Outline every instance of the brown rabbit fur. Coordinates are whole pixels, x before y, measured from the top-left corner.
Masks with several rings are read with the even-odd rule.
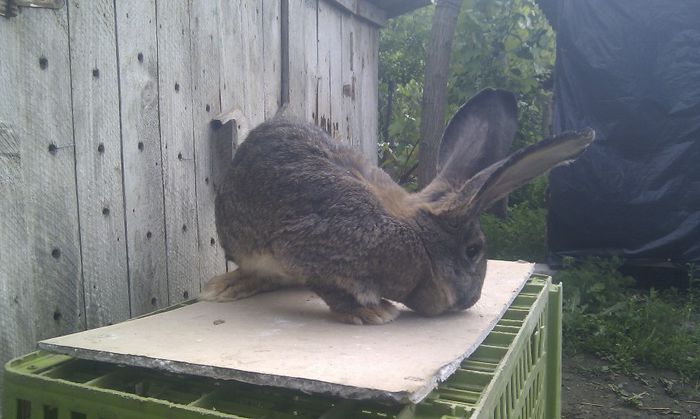
[[[199,299],[219,301],[235,300],[290,284],[305,284],[320,296],[341,321],[356,324],[382,324],[393,320],[399,312],[389,300],[401,302],[421,314],[432,316],[448,311],[470,308],[479,299],[486,269],[485,243],[479,220],[480,213],[509,192],[554,166],[578,156],[593,139],[592,131],[568,134],[542,142],[489,166],[500,139],[512,139],[517,129],[517,111],[514,95],[504,91],[487,89],[477,95],[459,110],[447,127],[441,143],[437,178],[420,193],[407,193],[384,172],[352,149],[334,141],[321,129],[311,124],[275,119],[255,128],[238,150],[218,190],[216,201],[216,220],[219,237],[227,256],[238,265],[238,269],[214,278],[205,286]]]

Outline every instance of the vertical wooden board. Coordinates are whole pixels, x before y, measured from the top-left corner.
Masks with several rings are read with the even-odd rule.
[[[122,146],[127,240],[129,260],[130,292],[132,315],[139,315],[167,305],[168,301],[163,187],[159,116],[158,111],[158,73],[155,6],[155,0],[123,0],[116,3],[116,17],[120,79]]]
[[[29,297],[35,301],[29,305],[33,312],[31,316],[21,320],[19,327],[35,329],[36,338],[61,335],[85,328],[76,185],[71,100],[67,8],[58,10],[36,9],[23,9],[21,14],[10,21],[2,19],[3,35],[0,39],[3,95],[0,120],[12,119],[5,122],[15,134],[19,142],[20,171],[23,200],[17,207],[23,209],[26,232],[12,228],[17,235],[1,236],[2,246],[16,246],[22,263],[22,247],[27,246],[29,272],[22,268],[12,273],[26,275],[12,280],[33,282],[34,293],[24,296],[17,295],[19,303]],[[22,292],[29,287],[21,286],[12,293]],[[3,258],[2,263],[14,264]],[[15,108],[6,115],[8,108]],[[8,240],[21,240],[14,243]]]
[[[281,0],[263,0],[262,6],[263,10],[262,20],[263,52],[264,90],[264,115],[265,119],[269,119],[275,115],[281,105],[281,28],[280,11],[281,13]]]
[[[353,59],[354,90],[355,98],[353,132],[354,130],[353,142],[353,146],[365,154],[363,132],[364,132],[363,109],[363,94],[364,68],[366,61],[366,45],[365,34],[367,22],[354,17],[354,20]]]
[[[345,13],[337,8],[331,8],[332,13],[328,16],[329,24],[323,26],[329,29],[327,35],[330,40],[331,47],[329,51],[329,79],[330,101],[330,112],[329,131],[333,138],[342,141],[342,137],[340,129],[340,122],[343,116],[342,108],[343,92],[342,61],[342,18]]]
[[[219,31],[221,44],[219,65],[221,101],[221,108],[224,113],[238,108],[247,115],[246,105],[248,101],[248,87],[245,83],[248,77],[245,72],[246,67],[248,46],[243,44],[242,2],[238,1],[234,2],[225,0],[219,0]]]
[[[289,110],[291,114],[308,121],[317,121],[317,86],[318,82],[317,61],[317,0],[289,0],[288,28],[289,32],[289,61],[288,65],[289,73]]]
[[[36,342],[36,336],[33,322],[35,314],[34,285],[32,279],[27,244],[24,195],[24,188],[21,169],[22,159],[20,140],[8,122],[17,118],[13,111],[8,105],[10,101],[0,101],[0,122],[0,197],[0,251],[0,317],[0,364],[4,364],[13,358],[34,349]],[[16,32],[10,32],[11,25],[0,21],[0,52],[5,57],[16,57],[16,52],[6,55],[13,47],[8,42],[17,42]],[[17,62],[11,59],[0,64],[0,84],[7,86],[6,82],[13,79],[6,77],[11,74],[8,63]],[[3,394],[3,371],[0,371],[0,394]],[[0,411],[3,405],[0,399]]]
[[[190,50],[190,13],[188,0],[157,0],[157,35],[160,130],[165,212],[165,235],[166,239],[169,303],[174,304],[196,296],[200,288],[197,247],[197,206],[195,188],[195,154],[193,136],[191,55]]]
[[[340,117],[336,117],[339,123],[339,131],[341,139],[347,144],[359,149],[357,134],[359,127],[359,121],[356,114],[356,79],[355,66],[357,59],[355,47],[356,38],[355,19],[351,14],[344,14],[342,18],[341,62],[342,85],[341,113]]]
[[[128,319],[130,315],[123,192],[122,186],[118,81],[114,2],[110,0],[74,0],[69,3],[71,75],[73,88],[73,120],[75,136],[77,182],[83,274],[85,286],[85,314],[88,328],[98,327]]]
[[[354,96],[354,103],[351,120],[352,142],[353,147],[365,153],[364,144],[365,116],[363,112],[363,85],[367,51],[366,38],[366,32],[368,24],[366,21],[354,17],[352,20],[353,27],[351,60],[352,76],[352,93]]]
[[[359,40],[358,45],[361,55],[361,62],[360,73],[361,81],[359,84],[360,95],[358,96],[360,112],[359,118],[361,131],[359,133],[362,151],[371,161],[376,162],[377,158],[378,102],[378,28],[373,25],[362,22],[358,27]]]
[[[16,98],[16,100],[0,100],[0,197],[0,262],[0,335],[0,364],[4,364],[12,358],[32,350],[36,343],[36,330],[33,324],[35,313],[35,293],[29,254],[29,241],[27,235],[27,215],[25,199],[25,182],[22,169],[22,164],[28,164],[26,156],[22,154],[23,148],[20,136],[22,132],[20,109],[25,107],[24,98],[20,96],[21,88],[18,78],[24,73],[18,63],[23,62],[24,51],[20,47],[20,40],[25,26],[19,18],[12,19],[0,19],[0,54],[3,58],[0,62],[0,84],[6,97]],[[0,371],[0,395],[3,387],[3,371]],[[36,66],[35,57],[31,64]]]
[[[379,48],[379,27],[374,26],[370,26],[370,38],[372,46],[368,76],[366,85],[370,86],[369,91],[366,90],[366,96],[368,111],[367,120],[368,134],[367,153],[372,161],[376,163],[378,159],[379,115]]]
[[[331,18],[335,12],[329,4],[323,0],[319,0],[317,12],[317,72],[317,116],[316,123],[330,134],[331,102],[330,78],[331,72],[330,51],[334,47],[331,36],[333,23]]]
[[[214,183],[214,149],[211,142],[215,139],[212,118],[221,112],[219,74],[222,49],[219,32],[218,3],[207,0],[192,0],[190,13],[192,80],[192,111],[194,135],[196,195],[197,201],[198,262],[200,286],[212,277],[225,271],[225,259],[223,250],[219,244],[215,226],[214,205],[215,194]]]
[[[241,10],[241,38],[240,45],[244,52],[243,69],[244,73],[245,105],[244,111],[247,118],[249,127],[254,127],[263,122],[265,109],[264,64],[264,58],[263,11],[263,0],[241,0],[240,4]]]

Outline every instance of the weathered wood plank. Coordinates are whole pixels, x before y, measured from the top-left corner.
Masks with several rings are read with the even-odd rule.
[[[353,21],[354,28],[353,37],[352,68],[353,66],[354,84],[353,86],[355,98],[353,121],[353,146],[364,153],[363,140],[364,123],[363,122],[363,83],[364,79],[363,75],[365,62],[365,55],[363,50],[365,39],[366,23],[356,18]]]
[[[21,69],[17,64],[23,62],[24,51],[20,47],[20,40],[24,25],[21,19],[0,19],[0,55],[4,58],[0,63],[0,84],[6,97],[16,97],[21,101],[9,100],[0,100],[0,197],[0,260],[0,330],[0,363],[4,364],[10,359],[32,349],[36,341],[36,330],[33,325],[35,314],[34,285],[29,255],[29,241],[27,235],[25,200],[25,182],[22,167],[27,157],[22,154],[22,142],[19,134],[22,130],[20,108],[23,104],[19,95],[21,91],[17,78],[21,73]],[[0,392],[2,389],[2,372],[0,372]]]
[[[343,118],[342,106],[343,90],[342,61],[342,19],[345,13],[338,9],[332,8],[331,13],[328,17],[329,26],[324,25],[328,30],[327,34],[330,46],[329,53],[329,61],[330,65],[329,70],[330,112],[329,131],[333,138],[342,141],[342,137],[340,127],[340,122]],[[319,24],[319,31],[321,27]]]
[[[372,25],[362,23],[357,26],[357,46],[360,58],[359,76],[360,80],[359,85],[359,120],[361,131],[358,132],[363,153],[370,159],[376,162],[377,158],[378,105],[378,29]]]
[[[343,14],[336,10],[329,20],[332,22],[329,37],[331,39],[330,60],[330,90],[331,108],[330,113],[331,121],[330,125],[331,129],[331,135],[339,141],[343,140],[340,124],[343,118],[343,84],[342,61],[342,22]]]
[[[29,10],[23,9],[20,15],[11,19],[0,19],[0,84],[3,98],[0,102],[0,227],[0,353],[1,363],[35,348],[36,339],[73,332],[84,328],[82,289],[72,124],[71,119],[70,65],[68,57],[68,30],[67,11]]]
[[[390,18],[406,13],[418,8],[423,7],[435,2],[431,0],[381,0],[379,1],[373,1],[377,6],[386,11],[387,17]]]
[[[0,101],[0,197],[0,253],[0,319],[0,364],[4,365],[8,360],[34,349],[36,342],[36,331],[33,325],[35,314],[34,285],[29,256],[25,214],[24,185],[22,173],[22,158],[20,141],[13,128],[3,121],[17,121],[14,105],[10,106],[10,101]],[[14,63],[19,50],[12,48],[13,44],[18,46],[17,32],[9,30],[13,25],[0,21],[0,53],[9,59],[4,63]],[[12,79],[10,66],[0,63],[0,85],[7,86],[10,91],[14,83],[8,84]],[[0,371],[0,394],[3,394],[3,375],[4,371]]]
[[[88,328],[98,327],[128,319],[130,315],[123,192],[122,184],[119,107],[119,87],[118,83],[114,2],[110,0],[74,0],[69,3],[71,75],[73,90],[73,121],[75,134],[76,164],[83,274],[85,285],[85,315]]]
[[[357,0],[357,7],[354,13],[358,16],[369,21],[370,24],[375,25],[382,26],[386,24],[387,18],[387,12],[374,4],[366,0]]]
[[[289,113],[308,121],[318,121],[317,114],[317,86],[318,82],[317,41],[317,0],[289,0],[289,65]]]
[[[193,85],[192,98],[192,108],[194,135],[197,207],[198,254],[199,278],[200,286],[212,277],[225,271],[225,260],[223,250],[219,244],[215,226],[214,205],[215,194],[214,183],[214,174],[215,150],[214,145],[215,131],[211,122],[213,117],[221,112],[220,95],[220,58],[222,46],[219,31],[218,3],[207,0],[192,0],[190,13],[192,80]]]
[[[355,46],[356,19],[351,14],[346,14],[342,16],[341,30],[342,34],[341,45],[341,64],[342,84],[341,115],[338,119],[340,137],[342,141],[356,148],[359,148],[358,137],[357,133],[360,129],[356,106],[356,80],[355,65],[358,57]]]
[[[234,65],[243,65],[245,99],[244,112],[250,126],[254,127],[263,122],[265,117],[264,59],[263,10],[263,2],[259,0],[240,0],[241,23],[240,40],[238,44],[244,53],[244,59],[242,63],[234,63]],[[224,111],[230,110],[224,106]],[[239,143],[244,138],[238,138]]]
[[[121,99],[121,119],[125,202],[130,281],[130,292],[132,315],[138,315],[168,305],[163,186],[159,115],[158,117],[158,73],[155,7],[155,0],[122,0],[117,3],[116,15]]]
[[[359,18],[361,18],[376,25],[381,26],[385,25],[388,18],[386,11],[369,2],[366,0],[324,0],[330,3],[334,4],[353,14]]]
[[[34,282],[34,296],[33,317],[22,320],[21,327],[35,328],[37,338],[61,335],[85,328],[78,217],[70,85],[70,64],[68,54],[68,29],[67,8],[58,10],[26,9],[10,25],[6,19],[1,22],[8,36],[2,38],[2,66],[10,66],[7,79],[2,80],[3,91],[11,100],[2,99],[17,110],[8,116],[16,119],[7,122],[19,138],[26,224],[26,236],[15,236],[20,242],[3,244],[21,248],[27,243],[31,274],[21,280]],[[9,238],[2,237],[3,243]]]
[[[221,92],[221,111],[227,111],[237,108],[247,114],[246,105],[248,101],[248,89],[245,83],[247,76],[245,72],[247,57],[247,45],[242,44],[243,19],[242,10],[242,2],[233,2],[225,0],[219,0],[219,30],[221,46],[219,68]]]
[[[165,211],[165,228],[167,259],[169,304],[174,304],[197,295],[200,287],[198,259],[197,218],[197,204],[195,186],[195,153],[193,135],[192,104],[192,84],[190,42],[190,15],[189,0],[157,0],[157,33],[160,133]]]
[[[354,12],[357,8],[357,4],[358,0],[326,0],[327,2],[332,3],[350,13],[354,13]]]
[[[281,105],[281,23],[280,19],[281,7],[281,0],[263,0],[262,30],[263,44],[264,90],[264,114],[266,120],[275,115]]]
[[[318,18],[317,31],[317,72],[318,77],[317,88],[317,124],[331,135],[333,135],[331,115],[331,71],[332,67],[331,58],[331,50],[338,45],[333,44],[333,35],[335,27],[334,20],[337,11],[325,1],[318,1],[317,18]]]

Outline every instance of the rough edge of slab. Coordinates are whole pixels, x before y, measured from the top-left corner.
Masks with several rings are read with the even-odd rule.
[[[149,368],[177,374],[184,374],[224,380],[233,380],[255,385],[270,386],[302,391],[308,394],[322,394],[358,400],[379,400],[403,403],[411,401],[409,392],[388,392],[383,390],[367,389],[310,379],[249,372],[240,370],[224,368],[178,361],[172,361],[148,357],[89,350],[39,342],[39,348],[50,352],[68,355],[76,358],[144,368]]]
[[[473,353],[493,329],[505,313],[505,309],[502,314],[491,322],[482,332],[474,345],[453,361],[442,366],[424,386],[413,392],[395,392],[357,387],[304,378],[250,372],[241,370],[148,357],[89,350],[47,343],[43,341],[37,344],[40,349],[55,353],[63,354],[82,359],[154,369],[177,374],[184,374],[224,380],[232,380],[251,384],[284,388],[301,391],[308,394],[321,394],[359,400],[378,400],[399,403],[419,403],[442,382],[449,378],[459,367],[462,361]],[[521,284],[511,295],[507,301],[507,308],[510,306],[534,271],[534,264],[532,264]],[[382,327],[380,326],[360,326],[364,327]],[[152,313],[157,314],[168,309]]]
[[[423,400],[434,389],[441,383],[448,379],[459,367],[464,359],[470,356],[482,343],[505,314],[506,308],[501,315],[493,320],[482,332],[477,340],[477,344],[471,347],[462,355],[453,361],[441,367],[436,374],[434,374],[433,379],[421,389],[409,394],[408,400],[412,403],[416,404]],[[531,264],[525,279],[510,297],[507,301],[507,307],[510,307],[514,300],[519,295],[528,279],[533,275],[535,265]]]

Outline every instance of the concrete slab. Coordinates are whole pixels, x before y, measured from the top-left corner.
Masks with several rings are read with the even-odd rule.
[[[405,309],[395,322],[380,326],[355,326],[335,322],[323,301],[310,291],[302,289],[276,291],[229,303],[200,302],[170,311],[113,325],[39,342],[42,349],[88,359],[159,369],[173,372],[296,389],[312,393],[321,393],[356,399],[377,399],[416,403],[425,397],[438,383],[451,375],[462,360],[473,352],[493,328],[531,274],[534,265],[521,262],[490,261],[481,299],[471,310],[426,319]]]

